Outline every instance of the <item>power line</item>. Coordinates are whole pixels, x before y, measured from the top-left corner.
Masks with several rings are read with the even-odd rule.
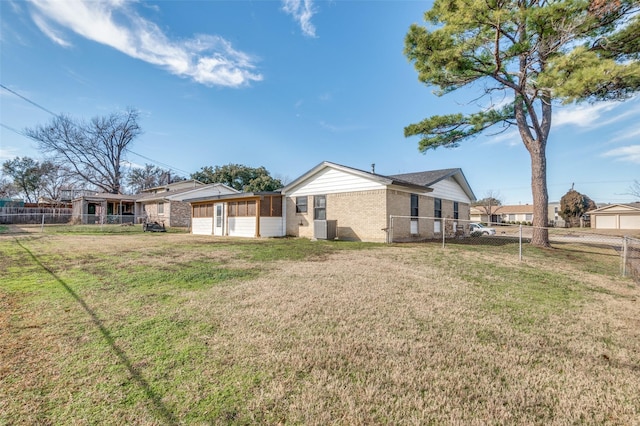
[[[7,87],[0,83],[0,87],[4,89],[27,102],[40,109],[54,116],[55,117],[59,117],[59,115],[13,90]],[[150,158],[137,153],[130,150],[127,151],[153,163],[169,169],[170,170],[186,174],[190,174],[189,172],[182,170],[172,166]],[[30,139],[34,139],[24,133],[17,130],[0,122],[0,126],[5,128],[17,134]]]
[[[5,86],[0,83],[0,87],[19,97],[29,103],[46,112],[52,115],[57,117],[58,115],[46,108],[33,101],[18,93],[12,90]]]

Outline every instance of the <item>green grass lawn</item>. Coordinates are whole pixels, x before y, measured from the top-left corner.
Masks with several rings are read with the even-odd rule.
[[[517,247],[425,244],[389,245],[285,239],[219,239],[179,233],[140,233],[117,227],[100,234],[93,229],[83,232],[61,228],[43,233],[0,237],[0,424],[481,424],[492,423],[523,424],[633,424],[640,416],[640,314],[638,286],[619,276],[619,255],[611,249],[565,246],[549,250],[528,248],[525,262],[517,261]]]

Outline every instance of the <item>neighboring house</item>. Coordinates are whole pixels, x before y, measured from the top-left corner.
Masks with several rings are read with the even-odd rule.
[[[526,204],[522,205],[504,205],[500,206],[499,215],[499,222],[506,223],[515,222],[532,222],[533,218],[534,206],[531,204]]]
[[[156,222],[161,223],[169,227],[189,227],[191,224],[191,207],[188,201],[184,201],[189,198],[212,196],[223,194],[237,193],[238,191],[223,184],[219,183],[206,185],[196,180],[187,180],[148,189],[143,191],[137,199],[136,203],[137,209],[141,214],[140,221]]]
[[[484,206],[472,206],[470,209],[470,220],[474,222],[485,223],[498,223],[502,222],[500,212],[502,206],[496,205],[491,207],[491,218],[487,212],[488,208]]]
[[[145,221],[161,223],[169,227],[189,227],[191,222],[191,208],[184,198],[235,193],[239,192],[221,183],[207,185],[195,180],[188,180],[174,183],[144,190],[141,194],[131,195],[103,193],[96,193],[89,195],[82,195],[73,200],[73,219],[79,222],[87,224],[102,223],[141,223]]]
[[[525,204],[521,205],[503,205],[494,207],[493,212],[498,217],[493,219],[490,223],[514,223],[512,222],[528,223],[533,222],[534,212],[534,206],[531,204]],[[549,225],[554,226],[563,227],[565,224],[564,220],[559,215],[560,203],[556,202],[552,202],[548,204],[548,221]],[[484,215],[481,220],[477,213],[472,210],[472,220],[488,223],[487,216]]]
[[[607,205],[589,212],[591,225],[592,228],[601,229],[626,229],[633,230],[640,229],[640,202],[625,204],[615,204]]]
[[[73,219],[78,222],[84,224],[107,223],[134,223],[138,212],[136,209],[136,200],[140,195],[109,194],[111,193],[98,193],[91,195],[82,195],[72,201]]]
[[[384,242],[390,239],[388,232],[393,232],[393,241],[406,241],[433,238],[443,234],[440,221],[426,218],[440,217],[468,221],[470,203],[475,197],[461,169],[449,169],[385,176],[324,161],[282,189],[285,199],[286,235],[314,238],[322,238],[326,232],[334,227],[338,239],[377,242]],[[398,217],[390,231],[392,215]]]

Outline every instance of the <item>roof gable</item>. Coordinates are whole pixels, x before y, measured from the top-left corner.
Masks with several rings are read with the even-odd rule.
[[[389,177],[399,179],[423,186],[430,187],[446,179],[450,178],[457,183],[469,198],[471,200],[475,200],[476,198],[461,168],[451,168],[445,169],[408,173],[393,175]]]
[[[597,213],[618,212],[633,212],[640,211],[640,201],[635,203],[623,204],[613,204],[604,206],[594,210],[587,213],[591,214]]]
[[[282,189],[283,194],[291,193],[310,183],[315,179],[327,174],[331,171],[337,172],[367,181],[374,185],[390,186],[391,185],[403,187],[416,191],[425,192],[429,192],[432,190],[426,186],[395,177],[386,176],[326,161],[324,161],[316,166],[293,181]]]

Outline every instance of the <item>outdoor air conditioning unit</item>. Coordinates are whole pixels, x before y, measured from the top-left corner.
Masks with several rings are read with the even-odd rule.
[[[337,220],[314,220],[314,238],[320,240],[334,240],[337,236]]]

